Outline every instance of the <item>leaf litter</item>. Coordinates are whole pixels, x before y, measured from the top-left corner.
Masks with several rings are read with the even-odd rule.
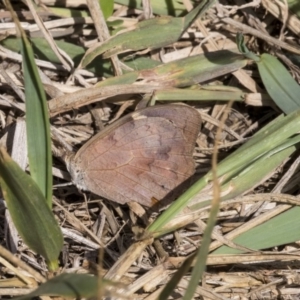
[[[201,19],[196,19],[175,41],[169,36],[152,47],[134,47],[134,39],[130,49],[114,48],[104,57],[98,54],[85,68],[78,68],[87,49],[92,49],[100,40],[105,47],[115,35],[122,40],[122,33],[128,34],[145,20],[151,23],[161,17],[175,22],[174,15],[153,1],[153,8],[149,0],[147,8],[131,7],[124,1],[115,1],[113,15],[107,19],[108,31],[101,32],[102,20],[80,15],[88,9],[72,6],[60,8],[52,6],[51,1],[43,1],[44,6],[36,7],[36,16],[24,5],[14,7],[34,46],[37,64],[49,101],[50,113],[52,102],[58,107],[51,120],[56,159],[53,166],[55,204],[53,210],[63,230],[65,244],[60,257],[60,265],[64,272],[100,274],[127,285],[125,296],[140,299],[156,299],[166,283],[189,255],[194,253],[200,246],[209,211],[209,204],[202,208],[174,218],[173,230],[154,240],[150,238],[139,241],[138,237],[146,226],[158,217],[160,212],[147,211],[140,205],[121,206],[88,193],[83,194],[70,184],[70,177],[59,157],[61,144],[70,149],[77,149],[112,121],[138,108],[144,107],[155,94],[155,102],[159,102],[164,90],[179,89],[186,92],[181,101],[196,108],[202,116],[203,124],[198,137],[194,158],[197,166],[193,181],[203,176],[210,170],[213,147],[217,142],[219,162],[223,160],[251,138],[253,134],[280,115],[280,111],[271,99],[261,81],[255,64],[238,53],[235,38],[237,33],[243,32],[248,48],[256,54],[268,53],[278,57],[299,82],[299,48],[295,23],[299,21],[297,14],[280,1],[245,2],[241,0],[219,3],[209,8]],[[246,191],[222,203],[212,238],[211,253],[224,244],[233,248],[236,254],[209,254],[207,268],[196,291],[195,298],[204,299],[297,299],[299,292],[298,240],[260,250],[231,241],[235,237],[298,204],[298,162],[296,154],[284,160],[271,172]],[[2,36],[0,52],[2,59],[0,78],[4,90],[0,98],[1,142],[12,153],[18,143],[12,139],[20,117],[24,116],[22,93],[23,83],[20,54],[15,36],[16,31],[8,12],[4,8],[0,13],[4,21],[0,25]],[[2,267],[1,296],[24,295],[41,280],[34,272],[30,273],[30,267],[46,278],[47,272],[44,261],[27,247],[13,231],[14,227],[5,213],[5,206],[2,200],[1,209],[3,218],[1,238],[5,247],[13,253],[18,253],[23,263],[13,262],[27,278],[33,277],[35,284],[27,286],[9,265]],[[216,141],[216,131],[227,102],[238,99],[230,93],[220,100],[224,86],[234,88],[243,96],[231,108],[220,138]],[[191,273],[185,273],[170,299],[180,298],[185,292]],[[185,1],[178,9],[177,20],[184,17],[198,2]],[[192,70],[193,64],[213,55],[219,50],[219,61],[211,60],[214,68],[206,69],[208,61]],[[210,199],[211,186],[192,201],[199,203]],[[210,99],[201,99],[205,91],[211,91]],[[151,46],[152,37],[148,31],[146,38]],[[104,249],[103,258],[99,259],[99,248]],[[42,20],[42,25],[35,22],[37,16]],[[168,94],[164,101],[174,101]],[[26,154],[20,147],[19,157]],[[45,47],[45,36],[51,37]],[[233,53],[232,65],[227,63]],[[1,255],[10,262],[12,257]],[[73,17],[63,15],[69,11]],[[24,261],[29,267],[25,270]]]

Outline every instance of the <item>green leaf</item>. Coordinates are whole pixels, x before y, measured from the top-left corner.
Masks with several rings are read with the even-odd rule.
[[[194,299],[194,294],[197,288],[205,270],[206,266],[206,262],[209,250],[211,240],[211,236],[217,219],[217,215],[219,211],[219,198],[216,202],[214,199],[210,213],[206,228],[205,227],[203,238],[201,242],[201,245],[197,252],[196,257],[195,265],[192,271],[191,278],[188,285],[186,292],[182,300],[187,300]]]
[[[208,1],[203,1],[199,4],[184,18],[176,18],[167,16],[146,20],[143,21],[137,24],[135,29],[114,36],[102,43],[98,43],[87,51],[81,63],[80,67],[83,68],[93,61],[97,56],[101,55],[105,58],[108,58],[114,55],[131,51],[136,51],[149,48],[154,49],[160,48],[176,42],[181,36],[195,18],[205,12],[206,9],[216,1],[214,0],[206,0]]]
[[[275,120],[266,126],[236,152],[232,154],[225,160],[220,163],[218,170],[227,169],[227,172],[221,177],[226,179],[221,189],[222,201],[236,197],[251,189],[261,183],[270,173],[299,148],[300,142],[300,135],[296,135],[299,125],[299,111],[287,116],[280,116]],[[280,245],[292,242],[299,240],[299,233],[298,229],[300,225],[299,218],[295,217],[294,208],[260,225],[256,228],[244,233],[237,238],[233,239],[234,242],[248,248],[255,249],[262,249]],[[208,196],[206,201],[200,200],[198,204],[193,202],[189,207],[192,213],[210,204],[210,190],[208,190],[204,193]],[[172,228],[172,224],[161,227],[154,232],[156,237],[177,228]],[[223,247],[215,253],[221,254],[239,253],[241,252],[227,247]],[[263,154],[262,156],[257,153],[255,160],[251,159],[254,144]],[[208,182],[207,175],[196,184],[199,185]],[[269,141],[264,145],[261,139],[273,139],[273,146]],[[232,162],[240,163],[238,168],[233,167]],[[242,157],[249,158],[243,162],[241,160]],[[172,223],[176,221],[173,214]],[[295,208],[298,215],[299,209]],[[268,149],[268,153],[264,151]]]
[[[26,295],[20,297],[12,298],[15,300],[25,300],[44,295],[66,297],[79,299],[84,298],[89,298],[97,295],[97,287],[98,281],[97,277],[85,274],[61,274],[53,278],[44,283],[34,291]]]
[[[184,87],[193,85],[196,83],[203,82],[231,72],[239,69],[243,67],[247,64],[248,60],[244,58],[241,54],[226,50],[221,50],[212,52],[188,57],[180,59],[151,68],[132,72],[116,77],[110,78],[95,85],[98,87],[119,84],[127,84],[136,82],[137,79],[142,79],[153,83],[151,84],[164,82],[166,86]]]
[[[60,62],[53,51],[48,45],[46,40],[42,38],[31,38],[30,41],[31,41],[35,57],[42,60],[49,61],[55,63],[60,64]],[[65,51],[71,58],[74,62],[76,68],[78,66],[85,52],[85,48],[74,44],[63,41],[56,40],[55,42],[59,48]],[[100,76],[111,77],[113,74],[113,69],[111,63],[109,59],[103,59],[99,58],[94,61],[88,66],[87,70],[95,73]],[[125,59],[124,64],[135,70],[139,70],[147,68],[152,68],[160,64],[159,62],[146,57],[139,56]],[[19,52],[21,51],[19,39],[14,37],[8,37],[0,42],[0,44],[12,51]]]
[[[268,248],[281,245],[286,244],[300,240],[300,221],[299,217],[300,213],[300,206],[291,209],[275,217],[264,223],[253,228],[242,234],[233,240],[234,243],[256,250]],[[217,254],[232,254],[241,253],[242,251],[224,246],[223,246],[212,253]]]
[[[212,100],[219,101],[233,101],[244,102],[245,97],[246,93],[240,89],[233,87],[213,85],[208,86],[194,87],[187,89],[189,88],[181,89],[175,88],[160,90],[156,91],[151,100],[151,104],[154,105],[155,101],[172,101],[170,102],[179,101],[208,101]]]
[[[271,173],[282,164],[282,162],[292,155],[297,149],[296,143],[298,145],[300,141],[300,137],[296,136],[295,138],[291,139],[292,145],[288,143],[283,143],[282,147],[278,147],[279,151],[274,154],[272,150],[256,160],[242,170],[237,173],[233,171],[232,173],[228,172],[226,176],[231,178],[229,181],[222,185],[221,190],[222,197],[222,201],[223,201],[237,197],[249,190],[252,189],[262,182]],[[200,209],[210,204],[211,200],[208,196],[207,200],[198,202],[194,201],[189,207],[192,211]],[[261,168],[262,164],[265,167]]]
[[[115,283],[111,281],[97,278],[96,276],[92,276],[87,274],[70,274],[64,273],[49,280],[41,285],[37,289],[30,293],[26,295],[20,297],[12,298],[15,300],[25,300],[40,296],[58,296],[63,297],[80,299],[85,298],[90,298],[95,297],[100,294],[106,296],[110,296],[114,295],[118,296],[118,299],[123,299],[121,292],[117,294],[118,288],[124,290],[124,286],[118,283]]]
[[[272,150],[276,148],[277,151],[280,152],[280,146],[287,142],[287,139],[294,135],[299,131],[300,121],[300,110],[298,110],[284,117],[280,116],[257,133],[246,143],[236,151],[229,156],[218,165],[217,171],[221,185],[225,184],[237,176],[258,159]],[[156,236],[169,231],[164,229],[164,226],[174,218],[183,208],[187,206],[189,201],[199,193],[212,179],[212,173],[210,172],[195,183],[174,202],[148,227],[148,231],[152,233],[156,233]]]
[[[100,5],[102,10],[102,12],[105,18],[106,19],[112,15],[114,6],[114,1],[112,0],[99,0]]]
[[[186,30],[195,20],[197,18],[201,17],[209,8],[215,4],[216,0],[207,0],[203,1],[199,1],[201,2],[193,9],[183,18],[184,20],[184,30]]]
[[[257,62],[259,73],[267,91],[271,97],[280,109],[287,114],[288,114],[300,108],[300,88],[298,84],[292,77],[285,67],[281,64],[279,60],[273,56],[265,53],[260,56],[260,60]]]
[[[41,191],[33,179],[20,168],[17,163],[13,161],[4,149],[0,148],[0,182],[4,197],[6,201],[9,212],[18,231],[24,241],[30,248],[44,257],[47,261],[49,268],[53,270],[57,268],[57,259],[60,251],[63,245],[63,239],[61,231],[57,222],[52,212],[47,204]]]
[[[32,177],[39,187],[47,202],[50,208],[52,207],[52,160],[51,145],[50,130],[48,108],[46,102],[46,96],[43,87],[34,59],[34,55],[30,44],[26,37],[25,33],[21,30],[21,50],[23,58],[23,65],[26,106],[26,119],[27,137],[28,153],[30,172]]]
[[[167,283],[162,291],[159,296],[158,299],[161,300],[169,299],[169,297],[174,291],[178,284],[182,278],[189,270],[196,256],[196,253],[194,253],[188,257],[182,264],[172,277]]]
[[[186,58],[175,61],[150,69],[128,73],[117,77],[110,78],[97,84],[93,90],[94,95],[98,95],[102,97],[109,97],[109,95],[113,96],[116,91],[122,91],[118,85],[119,84],[130,84],[134,82],[139,78],[152,83],[152,84],[164,82],[165,85],[183,87],[193,85],[198,82],[203,82],[221,75],[229,73],[246,65],[247,61],[242,55],[226,50],[222,50],[203,55],[199,55]],[[58,114],[73,108],[77,101],[81,96],[77,91],[76,93],[63,96],[62,99],[56,98],[49,101],[48,106],[51,116]],[[90,96],[90,101],[92,102],[94,98]],[[64,102],[63,106],[56,104]],[[83,105],[81,101],[77,106]]]
[[[258,56],[248,50],[244,42],[244,38],[241,33],[237,35],[237,45],[241,53],[250,59],[254,60],[257,64],[260,75],[266,89],[268,93],[273,100],[281,110],[287,114],[292,112],[300,108],[300,100],[299,98],[300,88],[297,82],[295,81],[287,70],[276,57],[273,56],[266,53]]]
[[[216,201],[214,201],[207,224],[202,241],[201,246],[198,250],[187,258],[165,286],[158,299],[161,300],[168,299],[168,298],[174,290],[181,279],[189,270],[191,266],[195,259],[196,259],[195,265],[193,269],[191,278],[185,294],[183,299],[187,300],[190,299],[194,299],[194,294],[198,286],[204,271],[206,267],[206,262],[209,250],[211,240],[211,236],[214,226],[216,222],[217,216],[219,209],[219,203]]]
[[[182,33],[183,23],[183,19],[179,18],[172,18],[167,16],[153,19],[145,20],[137,24],[135,29],[114,36],[102,43],[98,43],[92,48],[88,49],[81,63],[80,67],[83,68],[93,61],[97,56],[102,55],[103,58],[108,58],[114,55],[131,51],[136,51],[148,48],[154,49],[166,46],[178,40]],[[150,35],[152,38],[148,39]]]
[[[259,62],[259,56],[258,56],[252,52],[247,48],[245,43],[244,41],[244,37],[242,33],[237,33],[236,39],[237,45],[238,48],[240,52],[248,58],[253,60],[257,62],[258,60]]]

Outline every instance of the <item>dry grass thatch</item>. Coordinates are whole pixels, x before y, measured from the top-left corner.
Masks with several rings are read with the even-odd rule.
[[[254,62],[246,59],[237,52],[236,33],[243,33],[248,48],[255,54],[269,53],[280,59],[298,83],[299,79],[299,18],[292,2],[267,0],[247,2],[243,0],[223,1],[209,8],[203,16],[195,21],[176,39],[172,40],[177,28],[175,23],[160,41],[154,41],[156,32],[140,37],[153,43],[156,47],[135,47],[134,40],[128,49],[110,46],[85,66],[81,58],[88,48],[90,53],[100,41],[104,44],[117,34],[121,36],[145,20],[158,19],[164,11],[173,17],[171,7],[165,8],[165,2],[173,2],[178,18],[186,15],[199,1],[183,0],[183,4],[173,1],[144,1],[144,10],[139,7],[139,1],[114,1],[113,15],[105,21],[96,1],[88,0],[50,1],[36,1],[37,7],[31,7],[30,1],[12,1],[13,7],[34,48],[36,61],[48,99],[54,159],[52,168],[54,184],[53,211],[64,236],[64,246],[59,257],[60,273],[98,274],[122,284],[124,298],[145,299],[157,299],[160,293],[188,256],[195,253],[200,246],[210,211],[210,202],[195,211],[185,206],[183,215],[173,220],[171,231],[157,236],[143,236],[145,228],[156,219],[166,207],[159,210],[146,208],[136,203],[120,205],[88,192],[79,191],[72,183],[63,159],[64,151],[77,150],[99,131],[131,112],[146,106],[150,101],[180,103],[194,107],[201,116],[202,122],[194,153],[196,172],[181,192],[205,175],[211,168],[214,149],[218,150],[217,161],[222,161],[278,116],[281,112],[266,91]],[[296,238],[263,244],[270,238],[262,228],[259,241],[247,244],[233,239],[299,204],[299,176],[297,150],[277,164],[272,171],[256,181],[248,188],[221,203],[216,225],[213,230],[206,270],[195,292],[194,299],[299,299],[300,291],[298,242]],[[0,142],[25,171],[28,166],[26,142],[24,81],[15,26],[8,9],[0,4],[1,25],[0,66],[0,115],[1,137]],[[2,200],[1,205],[2,218],[0,236],[2,246],[10,251],[1,250],[0,257],[1,269],[0,294],[4,299],[28,293],[50,276],[44,258],[33,252],[19,237]],[[182,277],[168,299],[178,299],[183,297],[191,277],[191,268]],[[213,184],[193,198],[193,203],[204,203],[212,198]],[[205,56],[220,60],[217,65],[208,65]],[[235,250],[226,254],[220,247],[226,245]],[[226,108],[230,100],[235,100],[228,112]],[[195,56],[201,62],[184,60]],[[137,2],[136,7],[127,7],[127,3]],[[230,188],[239,191],[233,180]],[[273,226],[274,235],[281,229]],[[258,168],[263,170],[265,166],[263,161]],[[197,91],[196,97],[188,91]],[[227,118],[222,121],[225,112]]]

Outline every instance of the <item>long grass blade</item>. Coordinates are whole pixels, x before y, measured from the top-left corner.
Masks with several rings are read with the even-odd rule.
[[[46,103],[46,97],[41,80],[39,76],[37,68],[35,64],[32,48],[20,23],[8,0],[6,1],[7,6],[10,10],[17,28],[20,39],[22,56],[23,56],[23,66],[26,106],[26,118],[27,138],[29,165],[32,178],[36,182],[45,198],[50,209],[52,205],[52,161],[51,144],[49,118],[48,109]]]
[[[63,245],[63,239],[61,231],[57,222],[52,212],[46,202],[43,194],[33,179],[20,168],[17,163],[13,161],[4,149],[0,148],[0,182],[4,197],[16,228],[26,244],[33,250],[43,256],[47,261],[49,268],[53,270],[57,269],[58,265],[57,259]]]

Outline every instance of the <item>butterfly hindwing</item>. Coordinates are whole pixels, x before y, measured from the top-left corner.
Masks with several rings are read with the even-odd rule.
[[[132,200],[146,206],[151,206],[152,198],[161,199],[194,173],[194,162],[192,156],[201,121],[197,111],[189,107],[176,105],[170,106],[164,106],[151,107],[135,112],[124,117],[95,136],[77,152],[73,160],[71,168],[75,165],[79,173],[78,182],[73,178],[74,183],[94,193],[119,203],[126,203]]]

